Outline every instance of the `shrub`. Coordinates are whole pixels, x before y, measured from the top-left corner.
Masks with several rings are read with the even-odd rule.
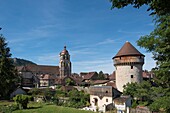
[[[12,111],[14,111],[18,109],[18,106],[15,104],[11,104],[13,105],[0,105],[0,113],[12,113]]]
[[[20,94],[18,95],[16,95],[13,99],[17,104],[20,110],[21,109],[26,109],[27,107],[27,105],[29,101],[31,98],[31,96]]]

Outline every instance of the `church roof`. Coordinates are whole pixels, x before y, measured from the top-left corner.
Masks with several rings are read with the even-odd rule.
[[[113,59],[117,57],[128,56],[145,56],[137,50],[130,42],[126,42],[116,55],[113,57]]]
[[[30,65],[22,66],[18,66],[17,69],[19,71],[29,71],[34,73],[45,74],[51,74],[58,75],[59,73],[59,66],[54,66],[42,65],[38,65],[28,64]]]
[[[60,56],[61,55],[69,54],[68,49],[67,51],[66,46],[64,46],[64,50],[60,52]]]

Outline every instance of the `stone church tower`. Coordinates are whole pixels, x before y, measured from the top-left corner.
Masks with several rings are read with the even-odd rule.
[[[64,50],[60,52],[59,57],[60,55],[59,69],[60,73],[60,77],[69,76],[71,75],[71,65],[69,52],[66,50],[66,46],[64,46]]]
[[[126,42],[123,46],[119,51],[113,58],[114,65],[116,69],[116,85],[118,90],[122,92],[123,92],[123,86],[127,84],[128,83],[135,82],[140,83],[142,80],[142,70],[144,69],[142,69],[144,62],[144,58],[145,56],[138,51],[130,42]]]

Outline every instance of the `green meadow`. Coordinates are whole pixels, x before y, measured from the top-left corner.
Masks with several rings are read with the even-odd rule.
[[[59,106],[53,105],[55,104],[44,103],[40,103],[30,102],[28,105],[28,109],[18,110],[11,111],[10,109],[12,108],[8,107],[14,105],[14,102],[0,102],[0,113],[12,113],[10,112],[15,113],[95,113],[91,111],[87,111],[74,108]],[[4,111],[1,110],[3,109]]]

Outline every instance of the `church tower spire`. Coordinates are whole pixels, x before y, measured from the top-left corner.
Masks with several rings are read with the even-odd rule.
[[[59,57],[60,55],[59,69],[60,73],[60,77],[69,76],[71,76],[71,64],[69,52],[67,51],[66,46],[64,46],[64,50],[60,52]]]

